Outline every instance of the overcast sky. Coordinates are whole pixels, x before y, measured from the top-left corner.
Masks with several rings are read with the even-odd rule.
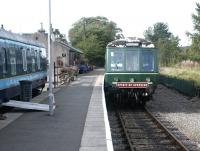
[[[103,16],[116,23],[122,29],[125,36],[133,36],[142,37],[145,30],[150,26],[157,22],[161,22],[168,23],[169,29],[173,34],[178,36],[181,40],[181,45],[188,45],[188,39],[185,34],[186,30],[192,32],[193,26],[191,17],[192,13],[196,13],[195,10],[197,0],[122,0],[70,0],[52,0],[52,22],[53,28],[58,28],[63,33],[67,35],[69,30],[72,26],[73,22],[74,23],[82,17],[88,17]],[[0,24],[4,24],[5,29],[20,33],[28,33],[37,31],[40,27],[40,23],[42,22],[46,31],[48,28],[48,0],[2,0],[0,7]]]

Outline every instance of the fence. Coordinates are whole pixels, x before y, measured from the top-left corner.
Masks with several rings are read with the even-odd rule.
[[[54,87],[58,87],[60,85],[66,83],[70,83],[68,82],[73,81],[78,74],[78,68],[76,66],[72,66],[66,67],[56,66],[54,62]]]
[[[180,79],[173,77],[166,76],[164,75],[160,75],[159,78],[160,83],[165,85],[165,86],[173,88],[182,93],[191,97],[197,96],[200,97],[200,88],[196,86],[195,85],[193,81],[189,81]]]

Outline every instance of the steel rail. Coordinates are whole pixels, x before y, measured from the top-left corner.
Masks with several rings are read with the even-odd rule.
[[[135,149],[132,144],[128,134],[126,130],[126,128],[123,121],[122,116],[120,112],[121,111],[117,111],[118,116],[120,119],[120,121],[126,136],[127,141],[128,139],[129,146],[131,150],[131,151],[135,151]]]
[[[180,141],[166,128],[153,114],[146,108],[144,108],[145,110],[148,114],[154,121],[155,122],[168,134],[169,134],[170,137],[174,140],[175,144],[181,147],[181,149],[180,150],[184,151],[188,151],[190,150],[186,148],[181,141]]]

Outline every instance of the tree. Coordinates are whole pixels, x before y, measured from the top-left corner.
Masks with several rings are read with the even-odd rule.
[[[68,43],[66,39],[64,34],[60,33],[59,29],[51,29],[54,31],[52,31],[55,37],[55,39],[59,40],[65,43]]]
[[[107,18],[98,16],[99,17],[94,17],[82,18],[75,23],[74,23],[72,28],[69,31],[69,40],[71,41],[72,45],[83,50],[85,59],[89,63],[100,66],[104,66],[104,58],[106,47],[106,46],[109,42],[114,40],[117,36],[118,33],[122,31],[121,29],[117,27],[116,23],[110,21],[109,22]]]
[[[155,24],[154,23],[153,27],[149,27],[144,33],[145,38],[150,41],[156,46],[157,46],[157,44],[160,38],[161,39],[169,39],[172,34],[169,31],[168,25],[165,23],[159,22]]]
[[[196,8],[197,14],[192,14],[192,19],[194,26],[194,28],[193,26],[195,32],[193,34],[191,33],[186,33],[191,37],[192,41],[192,44],[190,49],[189,52],[190,55],[196,55],[200,56],[200,4],[198,3],[196,3]]]
[[[168,25],[165,23],[160,22],[155,24],[154,23],[153,27],[149,27],[144,33],[145,39],[150,41],[154,44],[157,49],[158,47],[158,58],[160,65],[167,66],[174,64],[178,61],[179,47],[179,39],[176,35],[176,37],[170,32],[169,31]]]
[[[180,48],[178,47],[179,43],[179,38],[172,35],[169,39],[164,39],[160,38],[157,43],[158,49],[159,51],[158,56],[160,64],[160,65],[164,66],[168,66],[176,64],[179,60],[178,60],[179,58]]]

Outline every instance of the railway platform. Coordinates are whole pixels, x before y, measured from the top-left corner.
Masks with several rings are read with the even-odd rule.
[[[28,110],[16,109],[11,113],[7,114],[8,119],[0,121],[0,150],[3,151],[42,151],[97,151],[112,151],[112,144],[108,121],[107,114],[102,86],[103,82],[103,75],[104,71],[102,69],[98,69],[84,75],[80,75],[78,79],[68,85],[54,89],[54,93],[56,105],[55,113],[53,116],[49,116],[47,112]],[[48,92],[43,94],[33,99],[34,102],[47,103]]]

